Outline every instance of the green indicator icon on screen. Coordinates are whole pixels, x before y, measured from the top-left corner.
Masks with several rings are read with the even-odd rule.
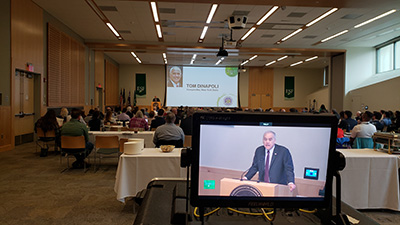
[[[204,189],[215,189],[215,180],[204,180]]]

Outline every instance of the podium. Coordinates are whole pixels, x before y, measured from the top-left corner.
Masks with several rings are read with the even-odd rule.
[[[254,197],[294,197],[296,196],[294,192],[291,192],[288,185],[284,185],[273,183],[260,182],[249,180],[243,180],[228,178],[223,178],[220,182],[220,196],[238,196],[243,197],[241,196]]]

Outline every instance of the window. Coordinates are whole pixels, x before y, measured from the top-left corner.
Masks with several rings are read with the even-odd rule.
[[[377,51],[378,63],[377,71],[378,73],[385,72],[391,70],[393,70],[393,65],[394,47],[393,49],[394,45],[393,43],[391,44],[378,49]]]
[[[377,47],[376,51],[377,63],[377,73],[380,73],[398,69],[400,69],[400,37],[397,38],[381,45]]]
[[[396,41],[398,42],[395,42],[395,46],[394,50],[395,52],[394,56],[395,60],[395,69],[400,69],[400,41]]]

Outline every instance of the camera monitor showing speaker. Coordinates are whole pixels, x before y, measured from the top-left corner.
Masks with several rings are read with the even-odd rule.
[[[289,208],[306,207],[327,207],[331,199],[332,191],[333,164],[336,142],[337,121],[336,117],[329,115],[319,115],[280,113],[204,113],[195,113],[193,121],[191,185],[191,205],[198,206],[271,207]]]

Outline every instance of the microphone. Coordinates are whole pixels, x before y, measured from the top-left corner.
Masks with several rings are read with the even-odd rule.
[[[247,173],[250,169],[252,167],[249,168],[242,173],[240,177],[240,181],[243,181],[243,178],[246,172]]]

